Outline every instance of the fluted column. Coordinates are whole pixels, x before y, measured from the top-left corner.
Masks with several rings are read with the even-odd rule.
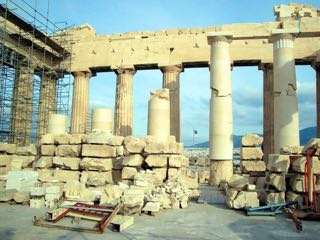
[[[183,70],[182,66],[166,66],[161,68],[161,70],[163,73],[163,82],[162,87],[164,88],[168,88],[170,92],[170,135],[172,135],[176,137],[177,142],[180,142],[181,129],[180,128],[180,78],[180,74]]]
[[[41,77],[40,99],[39,104],[39,108],[38,123],[37,134],[39,138],[42,135],[47,133],[47,127],[49,119],[49,115],[53,113],[56,113],[56,81],[58,80],[58,76],[56,73],[52,72],[45,72]]]
[[[86,71],[77,71],[79,72],[74,72],[72,73],[74,77],[73,90],[72,106],[71,125],[71,133],[84,133],[86,132],[87,124],[87,116],[89,104],[89,82],[91,75],[92,74]]]
[[[34,68],[21,66],[16,73],[16,78],[14,84],[13,98],[11,114],[11,132],[12,136],[10,137],[9,141],[20,145],[27,145],[31,143],[32,120],[33,90],[34,72]]]
[[[114,117],[114,134],[121,136],[127,136],[132,135],[132,123],[133,115],[132,94],[133,88],[132,84],[133,78],[135,71],[134,69],[117,69],[115,71],[117,75],[116,89]]]
[[[317,115],[316,113],[317,119],[317,138],[320,138],[320,62],[316,62],[316,60],[312,65],[316,72],[316,105]]]
[[[215,33],[209,33],[208,37],[208,41],[211,46],[210,69],[210,78],[211,98],[210,102],[209,143],[210,172],[209,185],[218,185],[223,180],[228,181],[233,174],[233,129],[232,98],[231,75],[230,44],[232,36],[230,33],[217,32]]]
[[[274,73],[274,87],[273,91],[274,101],[274,139],[275,153],[279,153],[282,146],[300,146],[299,127],[299,116],[296,92],[297,87],[296,80],[293,35],[286,33],[279,33],[279,30],[272,35],[271,41],[273,42]]]
[[[259,65],[259,69],[263,71],[263,143],[264,161],[267,162],[269,154],[275,153],[274,152],[274,116],[273,93],[273,65],[270,63],[262,63]]]

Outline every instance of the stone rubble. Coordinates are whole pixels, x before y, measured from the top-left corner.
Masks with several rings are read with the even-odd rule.
[[[242,174],[248,174],[252,177],[263,176],[266,170],[266,165],[264,161],[262,160],[263,158],[263,154],[262,150],[260,146],[262,144],[263,138],[255,134],[247,134],[242,137],[241,141],[242,145],[240,151],[240,170]]]
[[[125,138],[101,132],[94,132],[88,135],[80,134],[62,134],[58,135],[46,134],[39,140],[39,154],[33,146],[27,147],[19,147],[5,143],[0,146],[0,163],[2,167],[8,167],[0,179],[0,183],[9,189],[4,192],[0,192],[0,199],[8,201],[15,198],[22,203],[28,201],[31,208],[40,208],[44,207],[51,208],[64,196],[69,203],[80,201],[92,204],[98,200],[101,204],[116,204],[122,201],[124,205],[122,214],[132,214],[138,212],[156,212],[162,209],[175,208],[187,208],[191,193],[196,194],[200,177],[196,171],[187,170],[189,159],[182,155],[183,151],[183,144],[175,142],[175,137],[169,137],[167,142],[158,140],[151,136],[140,138],[129,136]],[[21,182],[12,179],[11,175],[16,174],[12,169],[23,176],[29,172],[20,170],[33,165],[32,177],[30,180]],[[201,174],[202,182],[208,181],[208,171]],[[23,198],[26,194],[30,198]]]

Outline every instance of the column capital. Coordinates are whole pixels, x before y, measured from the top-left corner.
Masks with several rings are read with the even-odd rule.
[[[207,35],[208,44],[211,45],[215,42],[221,42],[221,41],[225,42],[230,43],[232,42],[233,34],[232,32],[209,32]]]
[[[91,71],[85,70],[87,71],[76,71],[72,72],[73,77],[77,78],[80,77],[90,78],[92,75]]]
[[[317,71],[319,71],[320,69],[320,60],[316,60],[311,63],[312,68],[313,68]]]
[[[260,62],[258,66],[258,69],[261,70],[273,69],[273,63],[268,63]]]
[[[179,73],[184,71],[184,69],[182,65],[183,64],[177,64],[179,65],[163,66],[159,66],[160,70],[164,73],[165,72],[177,72]]]
[[[269,39],[269,42],[272,43],[277,41],[281,39],[289,39],[294,41],[295,39],[295,38],[299,32],[299,29],[297,28],[292,28],[288,29],[274,29],[271,31],[271,35]]]
[[[134,66],[135,65],[112,65],[111,67],[111,71],[112,69],[117,75],[122,74],[133,74],[131,75],[135,74],[136,70]]]

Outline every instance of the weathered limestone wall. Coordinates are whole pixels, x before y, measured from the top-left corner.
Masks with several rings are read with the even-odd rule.
[[[100,199],[100,203],[109,204],[115,204],[122,200],[125,205],[121,213],[130,214],[138,212],[156,212],[161,209],[187,207],[189,198],[200,196],[197,190],[199,178],[196,172],[187,169],[189,160],[183,154],[183,145],[176,142],[173,136],[164,141],[159,141],[157,137],[149,136],[143,138],[115,136],[101,132],[94,132],[88,135],[82,134],[62,134],[58,135],[48,134],[42,136],[37,157],[37,150],[34,145],[27,147],[18,147],[14,144],[0,143],[0,163],[1,167],[0,182],[0,201],[8,201],[17,196],[25,202],[30,201],[30,207],[36,208],[47,207],[52,207],[57,200],[64,194],[68,201],[75,202],[81,201],[93,204],[95,200]],[[24,193],[15,187],[25,180],[31,181],[27,188],[23,188]],[[16,177],[15,184],[8,187],[5,180],[10,175]],[[34,170],[25,175],[26,171],[21,169],[27,167],[31,170],[32,165]],[[18,153],[27,156],[17,156]],[[22,198],[27,193],[28,198]],[[36,176],[35,180],[32,175]]]
[[[320,139],[312,139],[307,143],[305,147],[301,146],[285,146],[280,149],[280,154],[269,154],[267,164],[263,165],[265,162],[261,160],[263,155],[261,150],[258,146],[262,143],[262,138],[254,134],[249,134],[242,137],[241,162],[241,175],[237,174],[233,175],[229,181],[226,190],[226,204],[231,208],[239,209],[240,208],[259,206],[259,204],[273,204],[284,203],[290,201],[298,201],[298,208],[302,209],[306,207],[305,196],[306,189],[304,176],[306,160],[306,149],[312,145],[320,143]],[[315,189],[318,200],[320,196],[318,192],[320,188],[320,162],[319,158],[320,149],[316,149],[316,154],[312,158]],[[319,199],[316,204],[320,204]]]

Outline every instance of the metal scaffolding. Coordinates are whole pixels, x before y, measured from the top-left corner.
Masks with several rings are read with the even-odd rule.
[[[47,0],[47,13],[44,15],[37,10],[37,1],[31,7],[30,1],[20,0],[6,0],[6,2],[0,5],[0,141],[5,141],[25,145],[35,142],[39,137],[39,135],[45,133],[48,117],[50,113],[57,113],[69,115],[69,106],[71,79],[69,72],[71,65],[71,44],[72,40],[66,30],[66,24],[62,27],[58,27],[56,23],[51,22],[48,18],[49,14],[50,2]]]

